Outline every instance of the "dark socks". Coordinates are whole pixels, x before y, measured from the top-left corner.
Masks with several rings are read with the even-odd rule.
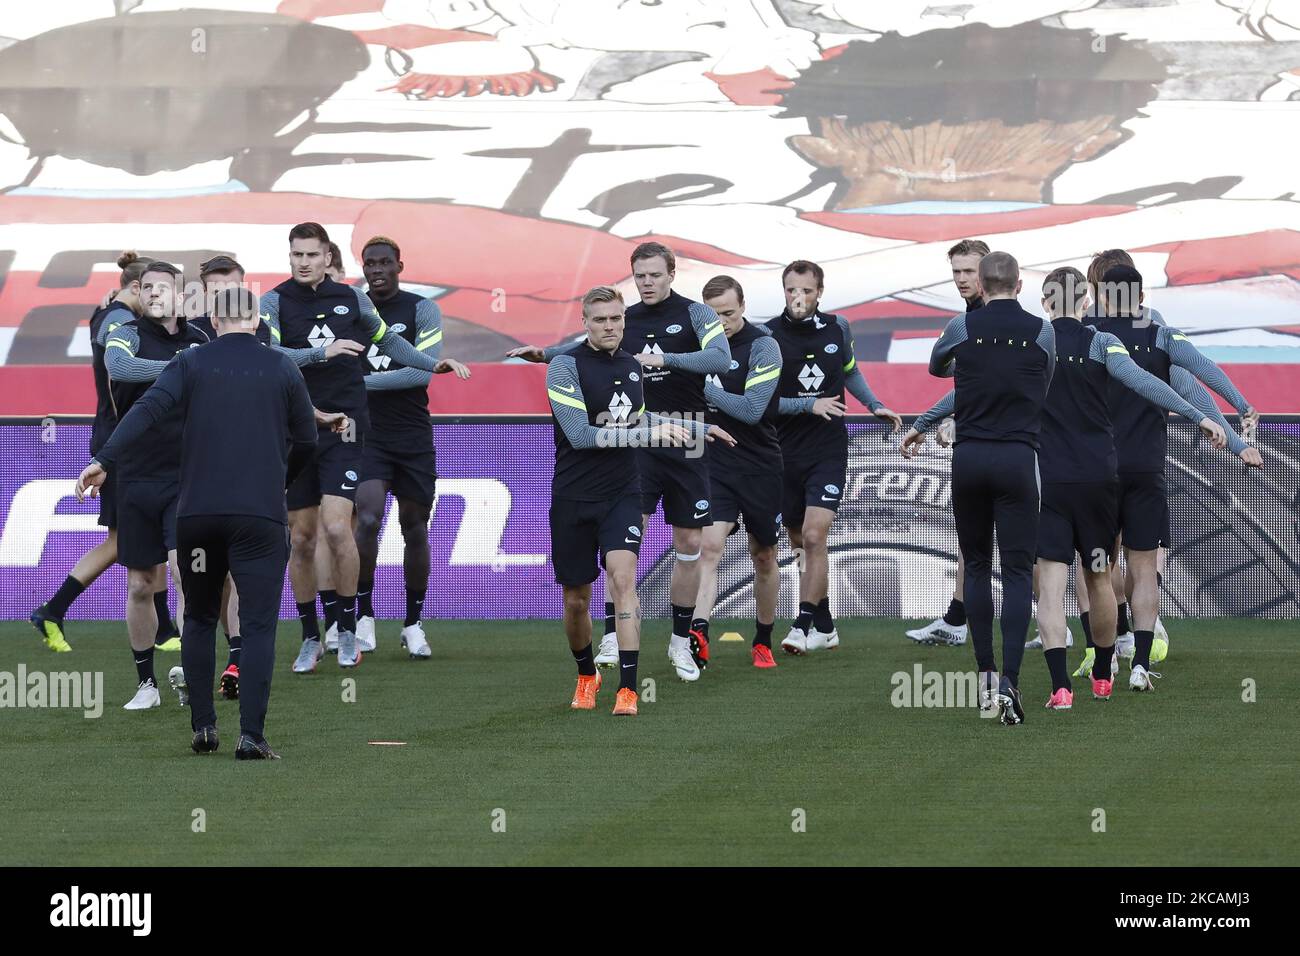
[[[227,639],[229,651],[227,666],[233,666],[238,667],[240,660],[240,654],[242,647],[242,638],[238,635],[227,635]]]
[[[1111,669],[1114,651],[1114,646],[1106,647],[1097,646],[1095,650],[1094,666],[1092,672],[1093,678],[1099,680],[1111,680]]]
[[[612,634],[616,632],[615,615],[614,603],[606,600],[604,610],[604,634]]]
[[[816,611],[816,605],[810,602],[801,601],[799,607],[799,612],[793,626],[808,635],[813,625],[813,621]]]
[[[319,592],[320,598],[326,630],[332,625],[338,624],[338,596],[336,591],[332,590],[323,590]]]
[[[709,635],[709,621],[699,618],[692,620],[691,630],[701,632],[707,641]]]
[[[297,603],[298,615],[302,626],[303,640],[319,640],[320,637],[317,618],[315,613],[316,607],[315,600]]]
[[[1154,638],[1154,631],[1134,631],[1135,647],[1135,653],[1132,664],[1133,667],[1140,666],[1150,670],[1150,655]]]
[[[966,614],[964,602],[955,598],[951,601],[948,609],[943,616],[943,621],[948,625],[952,627],[959,627],[966,624]]]
[[[827,634],[834,630],[834,623],[829,606],[829,597],[823,597],[819,603],[815,607],[813,619],[813,626],[820,632]]]
[[[1095,648],[1090,626],[1089,612],[1081,612],[1080,619],[1081,625],[1086,641],[1086,646],[1090,648]]]
[[[423,602],[425,601],[426,591],[415,592],[408,589],[406,593],[406,608],[404,622],[404,628],[421,623]]]
[[[166,588],[154,593],[154,601],[157,617],[157,630],[156,639],[165,640],[174,634],[173,623],[171,619],[168,603],[168,592]]]
[[[589,642],[583,650],[579,651],[570,650],[576,662],[579,674],[585,676],[591,676],[597,673],[591,643]]]
[[[674,605],[672,607],[672,633],[674,637],[688,638],[694,610],[694,606],[688,607]]]
[[[55,593],[43,607],[43,613],[47,616],[61,621],[71,605],[85,590],[85,586],[70,574]]]
[[[754,646],[762,645],[770,648],[773,628],[773,623],[764,624],[756,621],[756,635],[753,642]]]
[[[356,596],[356,602],[357,606],[356,613],[358,617],[369,617],[374,618],[375,615],[372,602],[373,594],[373,586],[364,590],[358,589]]]
[[[619,690],[629,689],[635,692],[639,651],[634,650],[628,651],[620,649],[619,653],[620,665],[620,675]]]
[[[132,651],[137,671],[137,678],[138,682],[148,681],[157,686],[154,670],[154,648],[150,647],[144,651]]]
[[[337,596],[337,622],[339,631],[356,632],[355,615],[356,595],[341,595]]]
[[[1065,647],[1044,650],[1045,657],[1051,677],[1053,692],[1063,688],[1069,690],[1071,686],[1068,674]]]
[[[1119,603],[1117,610],[1117,620],[1116,631],[1118,637],[1131,631],[1128,613],[1129,607],[1128,602]]]

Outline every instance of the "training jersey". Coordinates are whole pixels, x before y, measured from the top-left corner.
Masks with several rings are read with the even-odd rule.
[[[996,299],[973,311],[951,319],[934,347],[929,365],[931,375],[954,378],[955,441],[970,440],[1023,442],[1037,449],[1041,414],[1055,365],[1055,332],[1050,321],[1023,310],[1014,299]]]
[[[177,353],[206,343],[207,339],[183,318],[177,319],[176,333],[169,333],[163,325],[148,318],[132,318],[108,332],[104,326],[105,362],[110,375],[110,393],[119,423]],[[119,462],[117,481],[176,481],[179,472],[182,423],[178,416],[170,416],[158,422]],[[124,363],[124,377],[114,374],[114,368]]]
[[[202,348],[185,350],[163,370],[156,383],[137,400],[96,459],[110,469],[132,456],[164,422],[177,421],[183,433],[179,445],[180,490],[177,517],[213,515],[251,515],[287,523],[285,490],[291,478],[290,451],[294,458],[294,472],[309,460],[316,447],[317,433],[312,406],[303,377],[290,358],[278,350],[262,347],[251,334],[227,334]]]
[[[621,348],[630,354],[661,354],[665,356],[665,368],[645,368],[643,381],[646,404],[651,411],[667,415],[702,414],[706,407],[703,393],[704,375],[726,372],[731,357],[730,348],[719,318],[712,308],[671,291],[662,301],[649,305],[639,302],[628,307],[625,313],[625,330]]]
[[[553,418],[556,453],[551,497],[583,501],[613,500],[623,495],[640,492],[634,442],[648,438],[641,363],[621,348],[612,353],[593,348],[585,341],[551,358],[545,380]]]
[[[784,462],[847,458],[848,439],[847,426],[843,418],[825,419],[811,412],[817,398],[832,397],[843,400],[846,389],[873,412],[884,406],[871,391],[856,362],[851,331],[847,321],[838,316],[817,311],[803,320],[795,320],[787,311],[765,323],[765,328],[778,345],[783,361],[778,387],[779,413],[777,428]]]
[[[432,433],[428,408],[428,387],[432,373],[416,368],[409,368],[381,353],[376,344],[370,344],[363,366],[371,429],[368,440],[402,446],[414,443],[416,447],[430,447]],[[440,357],[443,337],[440,309],[433,301],[408,291],[399,290],[391,298],[373,302],[388,328],[436,362]]]
[[[107,306],[95,309],[90,320],[90,334],[92,353],[92,367],[96,396],[96,408],[90,445],[91,455],[95,454],[109,438],[117,422],[105,360],[105,342],[107,334],[126,322],[136,318],[134,311],[119,302],[112,302]]]
[[[722,442],[715,442],[709,450],[710,468],[737,474],[762,474],[782,471],[782,457],[777,425],[780,398],[777,389],[781,372],[781,353],[778,345],[764,330],[748,322],[729,339],[731,354],[730,367],[725,373],[706,375],[704,390],[708,411],[708,422],[728,432],[738,442],[734,448]]]

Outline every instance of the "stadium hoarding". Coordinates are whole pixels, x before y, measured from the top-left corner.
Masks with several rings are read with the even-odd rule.
[[[435,418],[439,468],[438,497],[430,527],[432,566],[426,618],[557,618],[562,600],[549,559],[549,488],[553,457],[552,425],[544,418]],[[1266,462],[1264,472],[1246,472],[1237,459],[1209,448],[1185,422],[1170,423],[1169,485],[1175,543],[1164,579],[1163,614],[1176,616],[1299,618],[1296,506],[1300,495],[1300,417],[1269,417],[1258,426],[1257,441]],[[949,454],[930,445],[917,460],[904,461],[884,426],[869,418],[850,422],[850,463],[846,494],[830,538],[832,605],[838,615],[925,617],[940,614],[951,596],[956,541],[951,512]],[[22,619],[58,586],[83,552],[103,539],[95,502],[77,503],[72,484],[88,456],[89,424],[48,420],[0,422],[0,619]],[[643,607],[647,618],[667,615],[670,537],[657,518],[647,530],[641,561]],[[400,616],[403,606],[400,527],[390,506],[381,536],[374,602],[380,618]],[[742,534],[731,537],[720,570],[718,616],[752,617],[752,584]],[[69,619],[121,619],[125,604],[126,572],[114,566],[75,603]],[[783,537],[780,553],[783,583],[779,614],[789,617],[795,609],[794,560]],[[286,581],[281,616],[296,613]]]

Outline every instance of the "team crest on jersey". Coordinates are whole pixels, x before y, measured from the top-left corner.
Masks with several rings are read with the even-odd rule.
[[[628,532],[634,536],[640,537],[642,532],[639,527],[635,526],[628,526]]]
[[[398,323],[390,326],[391,330],[395,332],[400,333],[405,331],[406,327],[404,323]]]
[[[840,495],[840,488],[833,484],[828,484],[823,487],[828,495]]]
[[[629,373],[629,378],[632,382],[636,382],[640,380],[640,375],[636,372]]]
[[[313,325],[308,337],[309,344],[313,347],[322,347],[327,346],[336,340],[331,328],[327,325]]]
[[[825,345],[824,352],[828,354],[835,354],[838,350],[838,346],[835,342]]]
[[[809,365],[805,363],[798,376],[798,381],[803,385],[806,390],[819,390],[824,380],[824,374],[817,364],[813,364]]]
[[[351,470],[345,471],[345,477],[350,481],[356,481],[358,476],[356,472]]]
[[[737,369],[739,365],[738,361],[732,360],[729,365],[729,370],[733,371]]]
[[[608,406],[610,415],[614,421],[622,423],[627,421],[631,411],[631,401],[625,392],[615,392],[612,397]]]
[[[674,334],[678,333],[682,331],[682,326],[676,323],[667,327],[665,331],[666,334]]]
[[[391,363],[390,357],[379,352],[377,345],[372,344],[367,353],[367,357],[373,370],[380,371],[387,369]]]
[[[709,501],[701,499],[695,503],[695,509],[702,511],[706,510],[709,506]]]
[[[348,307],[343,305],[339,305],[334,307],[333,312],[337,315],[347,315],[349,311]]]

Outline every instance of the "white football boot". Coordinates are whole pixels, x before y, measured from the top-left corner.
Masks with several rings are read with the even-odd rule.
[[[366,616],[357,618],[355,635],[358,650],[362,652],[373,652],[376,648],[375,621],[373,617]]]
[[[597,666],[603,668],[609,668],[618,665],[620,659],[616,633],[607,633],[601,639],[598,652],[595,656],[594,661]]]
[[[161,706],[161,697],[158,689],[152,681],[147,680],[140,683],[135,694],[131,700],[124,705],[123,709],[132,711],[148,709]]]
[[[427,659],[431,657],[431,650],[420,622],[413,625],[404,627],[401,632],[401,646],[405,648],[412,659]]]

